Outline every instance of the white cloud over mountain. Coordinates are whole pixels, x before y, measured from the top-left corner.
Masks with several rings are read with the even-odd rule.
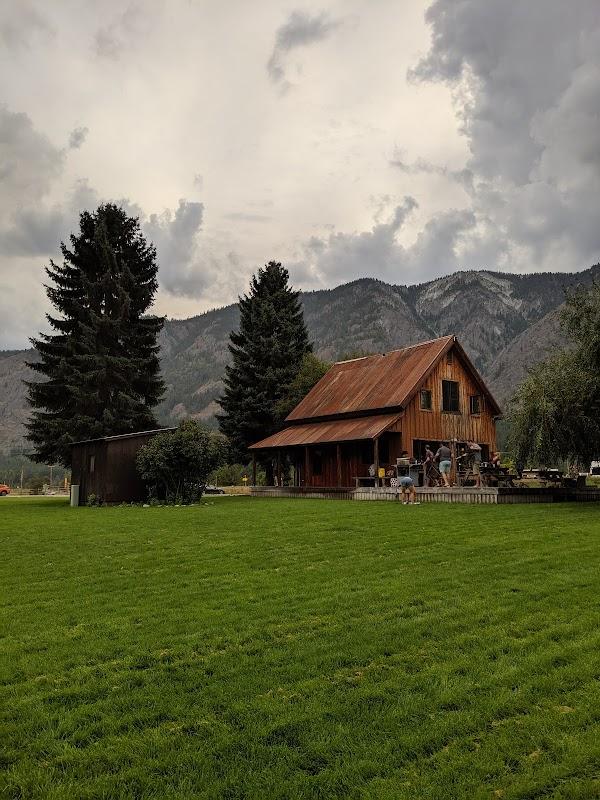
[[[302,288],[329,286],[367,274],[400,283],[422,281],[457,269],[570,270],[583,268],[600,259],[597,201],[600,184],[600,19],[597,0],[508,2],[493,0],[439,0],[398,5],[394,0],[301,3],[284,12],[279,2],[218,4],[155,0],[142,3],[47,4],[37,0],[8,0],[0,8],[0,347],[20,346],[44,324],[43,267],[76,225],[79,212],[108,199],[119,200],[139,216],[145,232],[157,245],[160,266],[157,311],[184,316],[235,300],[256,267],[274,257],[289,264],[295,282]]]

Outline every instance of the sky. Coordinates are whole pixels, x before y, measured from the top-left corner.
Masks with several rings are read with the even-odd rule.
[[[283,0],[102,0],[2,0],[0,7],[0,348],[21,348],[45,325],[44,267],[59,255],[59,243],[77,230],[79,213],[113,200],[138,217],[144,234],[157,246],[160,281],[154,311],[172,317],[186,317],[236,301],[252,274],[269,259],[284,262],[297,289],[329,288],[367,275],[397,284],[420,283],[460,269],[487,269],[517,272],[582,270],[600,260],[600,2],[596,0],[350,0],[287,3]]]

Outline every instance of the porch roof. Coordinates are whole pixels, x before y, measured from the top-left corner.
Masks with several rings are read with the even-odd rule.
[[[380,435],[395,422],[399,419],[400,413],[367,416],[351,419],[318,422],[293,425],[250,446],[252,450],[276,448],[369,439],[374,439]]]

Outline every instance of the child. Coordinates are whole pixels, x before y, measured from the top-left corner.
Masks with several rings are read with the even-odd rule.
[[[409,476],[400,477],[400,482],[403,504],[413,504],[417,505],[421,503],[416,501],[416,492],[413,480]]]

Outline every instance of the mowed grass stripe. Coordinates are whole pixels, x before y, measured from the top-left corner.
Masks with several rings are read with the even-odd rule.
[[[3,499],[0,506],[1,583],[3,612],[0,681],[4,796],[58,798],[523,798],[527,797],[588,798],[600,796],[600,508],[590,505],[475,507],[431,504],[413,508],[381,503],[241,498],[218,498],[190,508],[142,508],[70,509],[63,501]]]

